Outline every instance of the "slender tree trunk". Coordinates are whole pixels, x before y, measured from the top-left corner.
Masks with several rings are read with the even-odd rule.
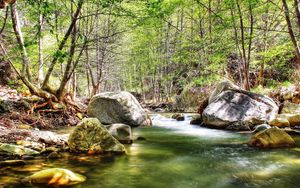
[[[299,66],[300,64],[300,50],[293,30],[291,21],[289,13],[289,8],[287,3],[286,0],[282,0],[283,5],[285,13],[285,18],[287,23],[288,29],[289,34],[294,47],[295,52],[297,59],[297,66]]]
[[[63,78],[60,85],[59,89],[57,91],[56,96],[61,100],[63,96],[64,92],[64,89],[67,84],[69,80],[70,75],[72,75],[72,68],[73,58],[75,53],[76,43],[76,35],[77,31],[75,25],[74,28],[71,35],[72,35],[72,40],[67,63],[63,77]]]
[[[299,7],[300,9],[299,5],[300,6],[299,0],[294,0],[294,5],[297,19],[297,23],[298,29],[299,35],[300,33],[300,12]]]
[[[11,5],[11,10],[12,22],[15,35],[20,48],[21,49],[22,59],[23,64],[22,65],[22,69],[21,74],[26,77],[30,82],[31,78],[31,77],[29,69],[29,61],[27,51],[25,46],[24,41],[23,35],[21,29],[20,21],[19,17],[18,12],[15,5]]]
[[[40,10],[39,21],[39,37],[38,41],[39,49],[39,63],[38,76],[38,80],[40,84],[41,84],[44,79],[44,74],[43,67],[44,63],[43,50],[43,38],[42,34],[43,28],[43,16]]]
[[[65,45],[75,26],[81,11],[83,3],[86,1],[82,0],[79,0],[78,5],[77,3],[77,8],[72,18],[71,24],[70,24],[68,29],[64,36],[64,37],[60,43],[59,47],[58,48],[57,53],[54,57],[50,65],[44,80],[42,88],[52,93],[54,92],[52,88],[50,88],[49,83],[50,77],[59,58],[59,55],[58,55],[65,46]]]
[[[2,26],[0,30],[0,37],[3,32],[6,26],[9,14],[9,7],[6,7],[6,11],[4,21]]]
[[[72,100],[76,100],[77,92],[77,73],[75,72],[73,72],[72,81],[72,91],[71,96]]]
[[[234,15],[234,11],[232,7],[231,10],[231,14],[233,26],[234,32],[234,36],[235,40],[236,50],[240,57],[241,59],[242,57],[242,53],[240,47],[239,39],[238,35],[238,31],[235,20]],[[243,75],[242,77],[243,68],[243,64],[239,61],[238,67],[239,69],[239,77],[240,83],[242,86],[243,80]]]
[[[241,42],[242,52],[242,58],[241,56],[243,63],[243,83],[244,89],[248,90],[250,89],[249,80],[249,67],[248,65],[246,53],[245,40],[244,22],[242,13],[240,5],[239,0],[236,0],[236,2],[238,10],[239,17],[240,23]]]

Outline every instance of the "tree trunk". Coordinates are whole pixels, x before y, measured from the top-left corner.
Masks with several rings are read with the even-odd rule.
[[[299,32],[300,35],[300,12],[299,7],[300,9],[299,5],[300,6],[299,0],[294,0],[294,4],[297,20],[297,24]]]
[[[21,49],[22,59],[23,64],[22,65],[22,69],[21,74],[26,77],[30,82],[31,78],[31,77],[29,69],[29,61],[26,48],[24,42],[23,34],[22,33],[21,28],[20,21],[19,17],[18,12],[15,5],[11,5],[11,10],[12,22],[15,35],[20,48]]]
[[[285,14],[285,18],[287,23],[288,29],[289,34],[294,47],[295,52],[297,59],[297,66],[299,66],[300,64],[300,51],[295,35],[293,30],[291,21],[289,13],[289,8],[287,3],[286,0],[282,0],[283,5]]]
[[[38,41],[39,49],[39,63],[38,76],[38,80],[40,84],[41,84],[44,79],[44,73],[43,68],[44,62],[43,57],[44,59],[43,54],[43,38],[42,34],[43,26],[43,16],[40,11],[39,20],[39,37]]]
[[[240,27],[241,39],[242,57],[241,57],[243,64],[243,83],[244,89],[249,90],[250,90],[249,79],[249,67],[248,65],[246,53],[245,40],[244,22],[242,13],[241,8],[239,2],[239,0],[236,0],[236,4],[238,9],[238,13],[240,22]]]
[[[52,93],[54,92],[52,88],[50,88],[49,83],[50,77],[59,58],[59,53],[64,47],[75,26],[78,19],[78,17],[81,11],[84,0],[79,0],[78,5],[77,3],[77,8],[72,18],[71,24],[70,24],[68,29],[64,36],[64,37],[60,43],[58,50],[57,49],[56,54],[53,59],[50,65],[44,80],[42,87],[43,89],[48,91]]]
[[[64,93],[64,89],[70,78],[72,74],[72,68],[73,58],[75,53],[76,41],[76,36],[77,32],[76,30],[76,26],[74,26],[72,33],[72,39],[70,48],[69,55],[67,63],[63,77],[63,78],[60,85],[59,89],[57,91],[56,96],[61,100],[63,97]]]

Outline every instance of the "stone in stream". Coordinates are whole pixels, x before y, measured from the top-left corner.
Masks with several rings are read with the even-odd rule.
[[[268,122],[269,124],[269,125],[278,127],[282,128],[280,127],[289,127],[290,125],[290,123],[287,118],[283,116],[280,114],[278,115],[276,115],[276,117]]]
[[[291,136],[284,131],[278,128],[272,127],[274,128],[267,129],[257,133],[252,136],[250,141],[249,144],[250,146],[262,148],[275,148],[286,147],[290,147],[295,145],[295,142]]]
[[[81,183],[85,181],[87,179],[84,176],[73,172],[67,169],[57,168],[52,168],[44,170],[43,170],[36,173],[28,177],[23,180],[24,183],[27,182],[31,184],[43,184],[49,186],[57,187],[62,186],[69,186]]]
[[[293,103],[289,102],[284,102],[283,107],[281,111],[282,114],[300,114],[300,105],[298,104]]]
[[[39,152],[36,151],[32,149],[26,148],[25,147],[11,144],[1,144],[0,142],[0,154],[2,154],[10,156],[23,156],[25,155],[30,156],[35,155],[39,155]]]
[[[151,126],[152,123],[150,118],[133,95],[128,92],[107,92],[96,95],[92,98],[88,106],[87,112],[89,117],[93,117],[98,118],[100,122],[104,124],[108,124],[123,123],[134,127],[143,126]]]
[[[190,122],[191,125],[201,125],[203,123],[201,115],[199,114],[200,115],[195,115],[193,116],[191,121]]]
[[[251,130],[255,126],[267,122],[271,119],[273,119],[278,112],[278,108],[275,102],[270,98],[266,96],[249,92],[242,89],[228,81],[224,81],[217,85],[215,90],[210,97],[208,106],[205,109],[202,114],[204,124],[212,128],[227,129],[228,126],[230,129],[239,130]]]
[[[111,135],[115,138],[120,142],[123,144],[131,144],[133,141],[132,135],[132,131],[130,126],[125,124],[113,124],[111,125],[107,125],[106,127]]]
[[[258,125],[254,127],[254,131],[252,132],[256,133],[260,132],[264,130],[272,128],[271,127],[271,126],[267,124],[261,124],[263,125]]]
[[[44,143],[40,143],[31,141],[20,140],[16,142],[16,144],[21,146],[35,150],[41,152],[44,148],[45,150],[45,145]]]
[[[26,164],[25,161],[21,160],[8,160],[4,161],[0,161],[0,167],[13,166],[22,166]]]
[[[185,119],[184,115],[179,113],[176,113],[172,115],[172,119],[174,119],[178,121],[184,121]]]
[[[100,123],[98,119],[94,118],[84,118],[81,123],[76,126],[76,127],[70,135],[68,142],[71,151],[74,152],[83,153],[96,154],[108,152],[117,153],[125,153],[125,147],[109,133],[107,129]]]
[[[269,121],[269,123],[271,126],[284,127],[289,127],[300,126],[300,114],[280,114],[276,115],[276,117]]]

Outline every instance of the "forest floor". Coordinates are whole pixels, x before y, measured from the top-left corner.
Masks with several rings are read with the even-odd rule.
[[[84,112],[79,112],[71,108],[65,108],[61,105],[59,103],[55,104],[56,109],[51,109],[43,99],[32,96],[25,96],[13,89],[7,88],[9,87],[0,86],[0,142],[11,143],[23,138],[32,130],[36,131],[41,130],[51,130],[60,129],[64,127],[74,126],[78,124],[85,115],[86,105],[81,103],[81,107]]]

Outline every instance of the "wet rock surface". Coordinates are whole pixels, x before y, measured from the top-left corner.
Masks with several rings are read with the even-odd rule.
[[[125,147],[109,133],[107,129],[100,123],[98,119],[94,118],[87,118],[82,120],[82,122],[78,125],[76,127],[70,135],[68,142],[71,151],[77,153],[99,154],[107,152],[116,153],[125,153]]]
[[[202,115],[204,124],[208,125],[209,127],[213,127],[221,129],[242,130],[251,130],[255,126],[266,122],[275,117],[278,112],[278,108],[274,101],[269,97],[245,91],[232,84],[228,82],[222,82],[218,85],[217,85],[215,90],[210,97],[208,106],[205,109]]]
[[[134,127],[143,126],[151,126],[152,124],[151,120],[147,114],[133,95],[128,92],[108,92],[102,93],[94,96],[91,100],[89,104],[87,113],[89,117],[93,117],[98,118],[101,123],[106,124],[124,123]]]
[[[284,131],[280,129],[276,128],[271,128],[259,132],[253,135],[249,143],[250,146],[262,148],[276,148],[287,147],[291,147],[295,145],[295,142],[291,136]]]

